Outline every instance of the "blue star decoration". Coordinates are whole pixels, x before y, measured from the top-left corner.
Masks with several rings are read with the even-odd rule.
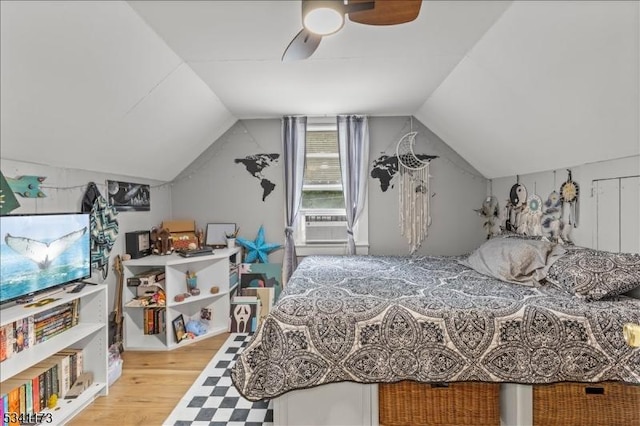
[[[258,235],[254,241],[250,241],[243,238],[237,238],[237,243],[248,250],[244,261],[247,263],[257,262],[268,263],[267,258],[269,253],[283,246],[280,244],[265,242],[264,230],[262,225],[258,231]]]

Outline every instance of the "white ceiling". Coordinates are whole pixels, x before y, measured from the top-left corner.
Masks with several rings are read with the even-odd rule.
[[[424,1],[417,21],[390,27],[374,27],[348,22],[339,33],[324,38],[315,54],[306,61],[281,63],[283,49],[300,29],[300,1],[261,1],[1,2],[0,76],[1,158],[171,181],[239,118],[278,118],[286,114],[331,115],[339,113],[365,113],[373,116],[414,115],[488,178],[546,170],[640,153],[640,47],[638,2],[590,2]]]

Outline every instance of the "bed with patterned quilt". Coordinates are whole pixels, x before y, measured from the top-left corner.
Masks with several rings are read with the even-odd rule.
[[[423,382],[486,382],[532,384],[563,382],[595,382],[612,381],[640,384],[640,349],[626,345],[621,331],[626,323],[640,323],[640,300],[622,295],[640,284],[640,255],[610,253],[576,247],[561,247],[553,243],[503,238],[489,241],[469,256],[313,256],[304,258],[287,284],[279,299],[234,366],[232,379],[239,392],[249,400],[272,399],[293,390],[310,388],[333,382],[386,383],[408,380]]]

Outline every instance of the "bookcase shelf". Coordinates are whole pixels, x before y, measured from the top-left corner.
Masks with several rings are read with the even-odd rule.
[[[137,296],[135,286],[125,286],[123,297],[124,311],[124,345],[127,350],[171,350],[227,331],[230,305],[230,293],[237,285],[237,268],[241,259],[241,247],[218,249],[211,255],[184,258],[176,254],[163,256],[153,255],[123,262],[125,279],[153,270],[163,269],[165,278],[163,286],[166,298],[166,306],[127,306],[127,304]],[[207,329],[205,333],[192,339],[176,341],[172,322],[182,314],[185,324],[191,319],[198,320],[203,307],[211,311],[211,319],[207,321]],[[158,334],[145,334],[145,308],[163,309],[164,330],[158,330]],[[181,301],[174,300],[176,295],[187,293],[186,275],[188,271],[197,275],[197,284],[200,294],[187,297]],[[218,293],[212,293],[211,290],[213,286],[218,287]]]
[[[39,295],[36,301],[51,298],[56,300],[41,306],[27,307],[29,305],[11,304],[0,308],[0,326],[4,327],[68,303],[78,300],[77,324],[34,345],[13,353],[0,363],[2,394],[7,394],[17,381],[26,380],[31,367],[48,360],[55,354],[66,349],[82,349],[83,371],[93,373],[93,384],[74,399],[58,399],[57,406],[53,409],[40,410],[40,413],[51,413],[51,423],[48,417],[43,420],[51,424],[64,424],[89,404],[97,397],[108,393],[108,363],[107,286],[103,284],[85,286],[79,293],[69,293],[71,286],[55,290],[47,294]],[[11,343],[8,339],[4,344]]]

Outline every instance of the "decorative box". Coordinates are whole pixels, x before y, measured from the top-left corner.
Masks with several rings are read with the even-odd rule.
[[[168,229],[171,234],[173,246],[174,249],[179,250],[188,249],[190,244],[193,243],[198,247],[198,239],[196,233],[196,228],[195,221],[191,220],[176,220],[172,221],[164,221],[161,228]]]

